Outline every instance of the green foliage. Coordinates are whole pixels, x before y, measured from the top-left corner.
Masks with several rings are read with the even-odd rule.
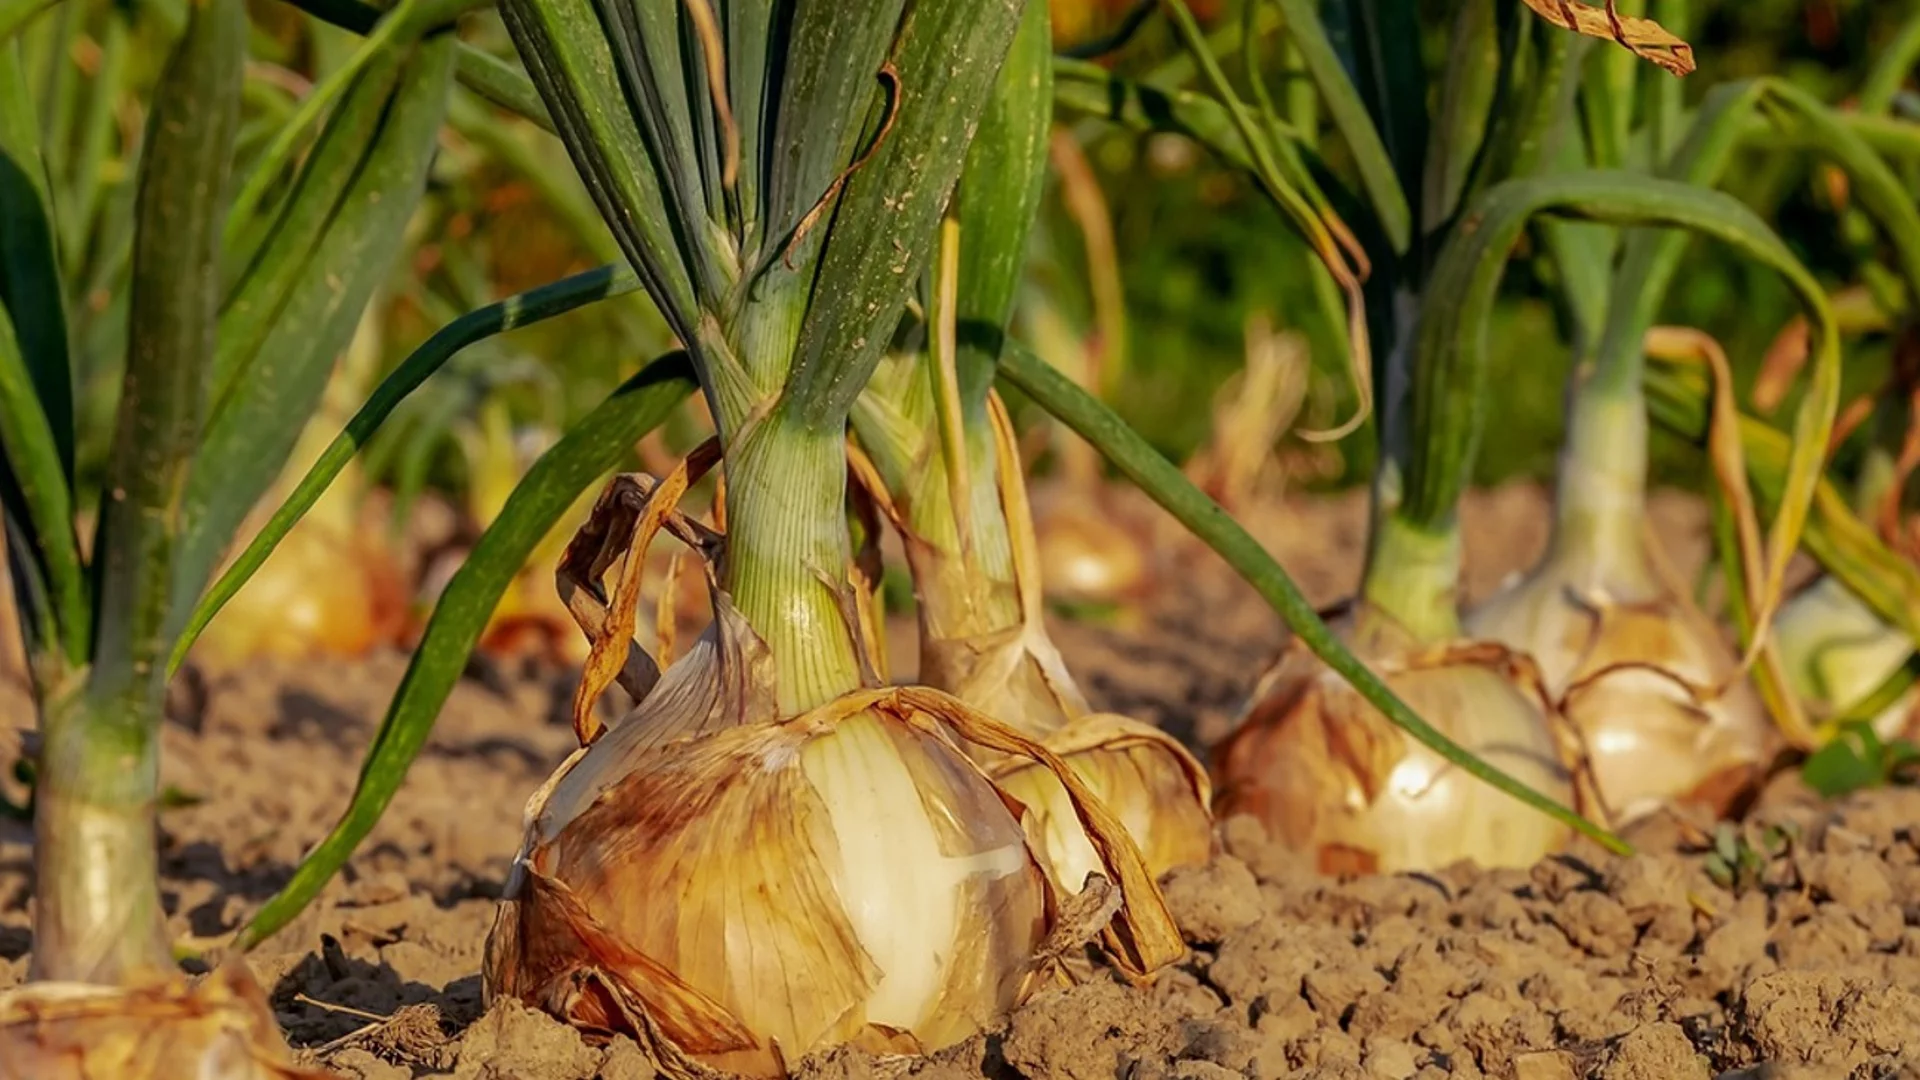
[[[1797,831],[1788,826],[1772,825],[1757,828],[1723,821],[1715,827],[1711,849],[1704,859],[1704,868],[1712,881],[1736,895],[1742,895],[1761,884],[1770,865],[1788,854],[1797,839]]]
[[[1216,552],[1261,594],[1307,647],[1395,725],[1451,763],[1532,808],[1546,814],[1618,853],[1631,851],[1625,842],[1572,810],[1549,799],[1467,751],[1415,714],[1393,691],[1339,642],[1284,570],[1245,530],[1100,402],[1017,344],[1002,354],[1001,369],[1004,378],[1101,450],[1114,466]]]
[[[199,601],[188,624],[176,642],[168,670],[177,670],[198,634],[266,560],[304,514],[316,504],[325,490],[402,402],[462,349],[503,332],[563,314],[575,308],[638,289],[638,281],[626,269],[607,266],[474,311],[452,321],[414,352],[385,379],[232,564]]]
[[[623,460],[634,443],[655,427],[693,391],[692,373],[682,353],[651,363],[573,428],[535,463],[444,590],[365,758],[353,798],[333,830],[302,862],[290,882],[253,916],[236,940],[242,950],[258,945],[301,911],[340,868],[372,828],[398,788],[460,676],[495,606],[534,548],[573,501]]]
[[[1809,756],[1801,767],[1801,777],[1808,787],[1829,799],[1855,792],[1900,783],[1911,783],[1920,772],[1920,745],[1903,738],[1884,741],[1869,721],[1853,720],[1842,724],[1833,738]]]

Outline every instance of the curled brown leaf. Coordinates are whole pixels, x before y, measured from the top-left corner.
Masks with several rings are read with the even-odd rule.
[[[1555,26],[1588,36],[1613,40],[1634,53],[1677,76],[1687,75],[1696,69],[1691,46],[1653,20],[1619,15],[1612,0],[1606,0],[1604,7],[1595,7],[1576,0],[1523,0],[1529,8]]]

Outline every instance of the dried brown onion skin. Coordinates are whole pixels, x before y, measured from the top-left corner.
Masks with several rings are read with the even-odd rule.
[[[262,990],[243,967],[230,964],[195,984],[180,977],[124,988],[64,983],[32,983],[0,995],[0,1076],[43,1080],[335,1080],[331,1072],[296,1066]]]
[[[1528,649],[1586,746],[1600,795],[1617,824],[1627,824],[1670,804],[1691,805],[1721,816],[1757,783],[1777,744],[1777,734],[1751,681],[1736,675],[1737,660],[1715,626],[1695,608],[1663,589],[1635,602],[1610,600],[1603,594],[1580,594],[1549,567],[1539,577],[1491,600],[1467,619],[1470,631]]]
[[[1570,828],[1527,809],[1446,761],[1393,726],[1339,677],[1295,640],[1263,679],[1241,725],[1216,749],[1217,815],[1246,813],[1260,820],[1275,841],[1312,858],[1322,873],[1381,873],[1438,868],[1466,858],[1487,866],[1524,866],[1563,846],[1572,836]],[[1401,633],[1379,628],[1358,636],[1348,618],[1335,627],[1411,708],[1458,743],[1563,804],[1576,802],[1578,755],[1524,659],[1483,644],[1415,653]]]

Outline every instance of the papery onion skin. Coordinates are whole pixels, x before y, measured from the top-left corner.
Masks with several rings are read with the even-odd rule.
[[[331,1080],[331,1073],[296,1066],[264,993],[244,969],[229,966],[192,985],[182,976],[124,988],[61,982],[30,983],[0,995],[0,1077],[35,1080]]]
[[[1263,679],[1239,727],[1216,749],[1217,815],[1249,814],[1260,820],[1274,840],[1313,859],[1322,874],[1386,873],[1439,868],[1464,859],[1486,866],[1525,866],[1566,845],[1571,828],[1524,808],[1396,729],[1343,680],[1295,641]],[[1361,618],[1368,630],[1356,634],[1353,618],[1341,618],[1334,627],[1415,711],[1459,744],[1542,793],[1565,803],[1575,802],[1574,768],[1567,745],[1556,733],[1553,705],[1527,674],[1525,661],[1483,645],[1416,656],[1408,639],[1377,616]]]
[[[1835,578],[1823,575],[1783,604],[1774,622],[1773,637],[1792,690],[1819,715],[1833,716],[1867,697],[1899,668],[1913,652],[1914,644]],[[1920,703],[1920,689],[1910,689],[1872,718],[1872,726],[1882,739],[1912,738],[1915,732],[1915,706]]]
[[[1576,577],[1550,560],[1537,574],[1481,605],[1465,622],[1470,633],[1526,650],[1536,661],[1551,693],[1561,697],[1563,711],[1581,734],[1592,763],[1599,794],[1616,824],[1627,824],[1673,802],[1700,806],[1720,815],[1753,786],[1773,752],[1776,736],[1759,696],[1746,678],[1733,678],[1716,697],[1700,693],[1728,683],[1738,662],[1716,628],[1697,610],[1661,588],[1635,590],[1642,598],[1627,602],[1599,589],[1581,588]]]
[[[621,735],[646,722],[645,707],[571,762],[534,802],[527,844],[488,945],[487,988],[553,1011],[580,1027],[648,1038],[645,1023],[703,1065],[755,1076],[777,1076],[806,1053],[845,1043],[877,1052],[930,1051],[962,1040],[1013,1008],[1027,987],[1030,959],[1049,926],[1048,887],[1016,814],[990,781],[948,741],[877,707],[822,728],[800,720],[738,727],[663,743]],[[647,703],[681,708],[689,699],[664,686]],[[706,664],[698,650],[681,663]]]
[[[1210,786],[1203,768],[1170,737],[1139,722],[1111,714],[1088,714],[1046,741],[1121,820],[1156,877],[1180,867],[1204,864],[1211,856],[1213,845]],[[1036,840],[1055,883],[1067,893],[1079,892],[1088,874],[1100,870],[1096,854],[1072,808],[1064,786],[1051,773],[1035,764],[1006,760],[992,770],[996,783],[1028,808],[1027,828]]]

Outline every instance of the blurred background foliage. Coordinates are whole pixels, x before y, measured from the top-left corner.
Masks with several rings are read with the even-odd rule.
[[[1179,135],[1142,135],[1063,115],[1069,146],[1057,148],[1053,173],[1021,317],[1029,334],[1037,312],[1089,342],[1102,395],[1168,456],[1184,461],[1207,439],[1219,390],[1241,369],[1251,317],[1306,336],[1314,363],[1303,424],[1317,428],[1349,414],[1354,402],[1335,333],[1312,299],[1308,254],[1253,183]],[[380,335],[372,370],[343,366],[339,377],[367,384],[461,312],[618,257],[556,139],[460,87],[406,259],[371,313]],[[182,0],[71,0],[35,17],[19,36],[37,87],[50,176],[66,194],[59,241],[67,251],[86,433],[107,432],[124,344],[125,275],[141,103],[183,15]],[[464,352],[406,405],[369,448],[368,479],[395,492],[402,512],[419,492],[440,491],[457,505],[482,504],[478,460],[527,460],[486,444],[506,438],[537,447],[671,341],[659,317],[636,294],[503,336]],[[1766,73],[1787,77],[1825,100],[1845,102],[1912,5],[1881,0],[1699,0],[1690,37],[1701,66],[1685,85],[1691,103],[1719,82]],[[1555,269],[1543,258],[1521,257],[1509,272],[1495,330],[1494,416],[1480,460],[1481,482],[1548,476],[1562,428],[1567,355],[1550,287]],[[1730,189],[1775,226],[1833,289],[1858,281],[1863,245],[1838,224],[1839,190],[1803,156],[1749,145]],[[1664,320],[1699,326],[1725,343],[1745,385],[1793,306],[1776,276],[1710,245],[1693,245]],[[242,154],[257,154],[315,81],[344,61],[354,37],[278,0],[251,0],[256,34]],[[1052,0],[1057,49],[1087,54],[1133,25],[1136,29],[1098,61],[1140,81],[1179,84],[1187,68],[1164,20],[1132,0]],[[1374,460],[1371,437],[1351,436],[1294,483],[1332,489],[1364,481]],[[1849,343],[1847,395],[1879,385],[1890,362],[1890,341],[1869,335]],[[1269,93],[1282,103],[1305,76],[1269,32],[1261,43]],[[512,54],[497,17],[490,10],[464,19],[461,33],[488,52]],[[1102,273],[1124,298],[1125,350],[1105,349],[1114,316],[1093,301]],[[1657,458],[1660,480],[1692,483],[1700,467],[1695,454],[1667,445]],[[1210,31],[1238,35],[1241,0],[1192,3]],[[1439,66],[1451,2],[1425,0],[1429,64]],[[704,420],[689,412],[661,439],[664,447],[689,446]],[[1087,212],[1111,221],[1111,266],[1085,228]],[[105,456],[103,439],[81,448],[88,490]],[[1896,163],[1920,192],[1920,161]],[[1909,88],[1895,110],[1920,112]],[[1343,169],[1337,141],[1327,146],[1330,167]],[[1244,84],[1244,65],[1227,67]]]

